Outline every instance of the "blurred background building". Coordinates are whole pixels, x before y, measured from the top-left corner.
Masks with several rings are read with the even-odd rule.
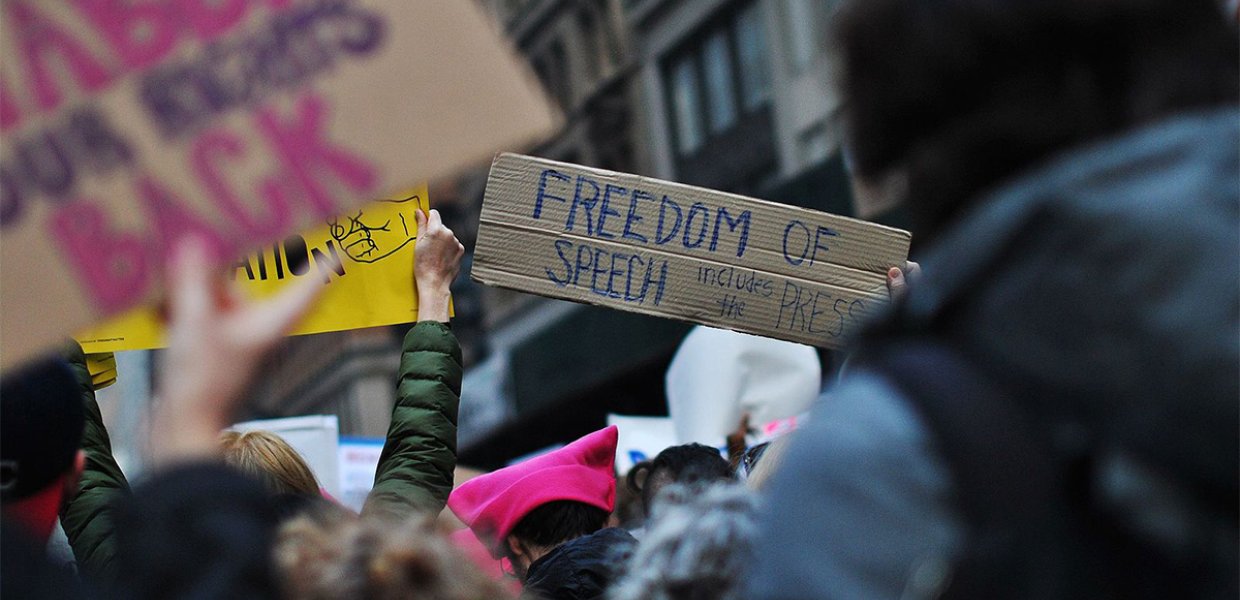
[[[529,153],[544,157],[693,184],[903,226],[898,210],[853,198],[840,149],[839,103],[832,90],[829,24],[837,0],[479,0],[496,27],[508,35],[565,116],[562,130]],[[467,366],[460,420],[461,463],[489,469],[514,458],[603,426],[607,413],[666,415],[662,374],[689,324],[574,304],[480,286],[468,280],[469,254],[454,292],[457,316],[452,325],[463,346]],[[394,398],[400,342],[407,325],[291,338],[270,362],[268,375],[254,392],[247,419],[312,414],[337,414],[342,436],[383,437]],[[431,200],[468,248],[472,249],[488,165],[431,187]],[[157,368],[157,355],[145,367]]]

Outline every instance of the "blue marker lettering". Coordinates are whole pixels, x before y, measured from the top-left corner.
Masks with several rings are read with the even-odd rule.
[[[747,210],[743,212],[734,220],[731,217],[725,207],[720,207],[717,212],[717,216],[709,249],[713,252],[716,251],[720,234],[720,225],[725,223],[728,227],[729,231],[735,231],[738,226],[742,227],[737,247],[736,257],[742,257],[747,245],[747,240],[749,233],[751,217],[751,211]]]
[[[615,191],[622,196],[628,193],[627,188],[610,184],[606,184],[604,188],[603,196],[598,218],[596,235],[600,238],[607,239],[615,239],[614,235],[605,232],[604,228],[607,216],[611,215],[619,217],[620,213],[616,210],[610,208],[610,195]]]
[[[580,275],[583,269],[587,269],[591,266],[592,254],[591,249],[586,246],[578,246],[573,279],[573,285],[579,285]],[[583,254],[585,259],[583,262]]]
[[[565,249],[571,248],[572,244],[569,240],[556,240],[554,244],[558,256],[563,263],[566,270],[563,282],[549,269],[545,269],[549,279],[559,287],[564,287],[570,283],[572,279],[572,265],[564,254]]]
[[[598,200],[600,189],[597,183],[584,175],[578,175],[575,191],[570,210],[566,223],[565,231],[572,231],[574,227],[578,206],[583,207],[586,217],[586,229],[587,235],[594,235],[594,228],[593,224],[592,211]],[[582,197],[583,184],[589,184],[593,189],[593,195],[587,200]]]
[[[659,215],[659,219],[656,230],[655,243],[658,245],[664,245],[675,237],[681,225],[682,213],[681,209],[675,201],[664,195],[661,201]],[[663,236],[666,211],[669,206],[676,214],[676,221],[670,232],[665,236]]]
[[[548,199],[557,200],[561,202],[566,202],[565,198],[546,193],[547,181],[548,177],[555,178],[567,182],[570,178],[552,169],[545,169],[540,175],[538,192],[537,192],[533,216],[534,219],[540,219],[544,199]]]
[[[839,236],[838,232],[822,226],[817,226],[815,234],[814,249],[810,261],[811,266],[815,263],[818,249],[829,251],[829,249],[822,241],[823,236],[831,237],[832,236]]]
[[[786,261],[793,266],[797,266],[801,265],[809,251],[810,237],[809,230],[803,223],[798,220],[793,220],[786,226],[783,238],[783,255]],[[794,260],[790,254],[788,245],[790,233],[794,227],[799,227],[804,233],[805,237],[804,246],[799,256]]]
[[[623,230],[622,237],[645,243],[649,242],[646,237],[634,231],[633,227],[643,219],[638,214],[638,200],[645,200],[654,201],[654,196],[647,192],[635,189],[632,192],[628,211]]]
[[[683,237],[683,244],[685,248],[690,249],[700,247],[705,239],[709,222],[709,210],[702,202],[695,202],[692,206],[685,220],[685,227]],[[694,216],[700,212],[702,216],[702,221],[697,240],[694,242],[690,242],[690,231],[693,225]]]

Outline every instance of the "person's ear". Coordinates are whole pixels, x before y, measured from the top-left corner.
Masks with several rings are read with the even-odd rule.
[[[524,559],[529,555],[523,543],[514,535],[511,534],[507,536],[505,541],[509,550],[514,558]]]

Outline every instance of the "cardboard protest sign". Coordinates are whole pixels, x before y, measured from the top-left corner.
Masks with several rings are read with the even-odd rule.
[[[829,348],[839,347],[852,331],[887,298],[885,272],[906,262],[911,237],[908,232],[853,219],[650,178],[506,153],[494,160],[486,188],[472,271],[473,278],[480,282],[552,297],[683,320]]]
[[[499,148],[527,143],[552,129],[556,118],[540,92],[473,2],[409,2],[402,0],[183,0],[47,2],[0,0],[0,263],[0,360],[9,365],[98,319],[153,299],[159,292],[161,267],[176,240],[190,233],[202,237],[221,261],[322,222],[354,205],[448,173]]]
[[[417,235],[414,211],[428,209],[426,189],[424,185],[391,199],[376,201],[345,215],[334,218],[312,231],[263,247],[233,263],[227,271],[242,293],[253,299],[271,295],[293,280],[303,277],[319,277],[327,287],[314,306],[293,331],[294,335],[347,330],[412,322],[417,320],[417,299],[413,269],[414,245]],[[164,331],[163,321],[153,308],[140,308],[76,335],[85,352],[111,352],[162,347]]]
[[[85,353],[86,366],[91,378],[92,388],[96,391],[108,387],[116,382],[118,375],[118,370],[115,355],[109,351],[101,353]]]

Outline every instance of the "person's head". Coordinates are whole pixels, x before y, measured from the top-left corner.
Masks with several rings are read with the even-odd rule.
[[[0,507],[6,520],[19,523],[40,543],[49,539],[61,505],[74,493],[85,462],[81,447],[85,416],[80,387],[66,362],[59,358],[42,360],[3,377],[0,381]]]
[[[727,460],[723,458],[719,450],[702,444],[692,443],[669,447],[660,452],[654,459],[640,462],[631,469],[627,476],[627,483],[630,489],[640,495],[645,513],[650,514],[652,503],[662,489],[672,483],[686,483],[723,481],[733,479]]]
[[[273,496],[294,496],[310,498],[320,498],[320,488],[315,476],[301,455],[279,436],[268,431],[255,430],[246,432],[226,431],[221,434],[220,439],[225,463],[259,480]]]
[[[839,84],[844,105],[848,158],[855,175],[874,186],[905,190],[908,210],[920,238],[931,237],[995,187],[1063,151],[1182,111],[1234,104],[1240,94],[1237,35],[1220,11],[1217,0],[1042,0],[1015,2],[1000,0],[851,0],[836,14],[834,35],[843,72]],[[903,182],[898,186],[885,186],[892,179]]]
[[[729,600],[743,598],[747,567],[752,563],[753,545],[759,528],[756,520],[757,498],[752,492],[737,483],[717,483],[707,486],[674,484],[661,492],[650,521],[624,576],[617,584],[611,596],[613,600]]]
[[[419,517],[393,523],[369,518],[361,519],[340,510],[323,513],[316,512],[292,519],[281,527],[274,552],[275,561],[282,597],[288,600],[321,600],[342,598],[468,600],[493,600],[511,596],[498,582],[483,574],[438,531],[429,517]]]
[[[505,468],[473,478],[456,488],[449,497],[448,508],[476,534],[495,558],[507,557],[522,580],[531,563],[562,544],[602,528],[614,506],[615,498],[614,462],[617,442],[617,428],[612,426],[583,437],[562,448]]]
[[[530,565],[547,553],[564,543],[595,532],[603,528],[611,511],[577,501],[561,500],[540,505],[522,518],[505,538],[503,551],[519,578],[523,579]]]

